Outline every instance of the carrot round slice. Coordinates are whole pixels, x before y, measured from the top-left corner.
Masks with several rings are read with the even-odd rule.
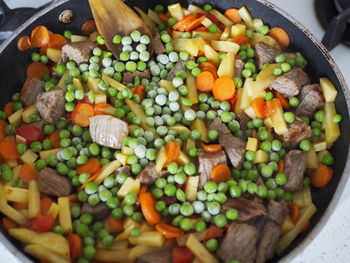
[[[204,62],[200,64],[199,67],[201,70],[202,71],[207,71],[213,74],[214,79],[216,80],[218,78],[217,74],[217,70],[216,66],[209,62]]]
[[[63,46],[67,44],[67,41],[62,35],[58,34],[51,34],[50,37],[49,42],[47,46],[49,48],[58,49],[62,49]]]
[[[31,33],[31,42],[33,47],[41,47],[45,46],[49,43],[50,37],[48,29],[44,26],[37,26],[36,29],[35,27]]]
[[[276,40],[278,44],[283,48],[281,49],[287,49],[290,43],[290,39],[288,34],[283,28],[279,27],[274,27],[269,30],[269,35]]]
[[[224,14],[226,18],[227,17],[230,20],[235,24],[241,23],[242,19],[238,11],[238,9],[234,8],[229,8],[231,9],[227,9]]]
[[[90,123],[89,118],[93,116],[94,116],[94,110],[92,106],[86,103],[78,103],[78,104],[74,110],[71,115],[72,121],[76,124],[80,126],[85,127],[89,126]]]
[[[211,178],[214,182],[218,183],[221,182],[225,182],[231,179],[231,173],[229,167],[225,164],[221,164],[214,166],[211,172]]]
[[[87,163],[84,164],[77,167],[77,172],[78,174],[87,173],[91,174],[91,175],[97,172],[100,168],[100,162],[95,158],[90,158]]]
[[[95,31],[97,31],[97,29],[96,24],[94,20],[89,20],[87,21],[82,25],[81,30],[82,31],[84,35],[89,35]]]
[[[27,78],[33,78],[42,79],[42,76],[46,74],[50,74],[50,70],[48,66],[39,62],[34,62],[28,65],[26,73],[27,74]]]
[[[203,71],[197,76],[196,81],[196,86],[199,91],[204,92],[211,92],[214,86],[215,81],[214,77],[212,73],[208,71]]]
[[[36,169],[32,164],[24,163],[19,171],[19,178],[21,178],[24,182],[28,184],[29,182],[33,180],[37,180],[38,178],[38,173]]]
[[[32,46],[32,44],[30,40],[29,36],[22,36],[22,37],[18,39],[17,46],[20,51],[24,51],[30,49]]]
[[[333,172],[332,168],[322,164],[320,164],[319,167],[314,170],[310,177],[312,186],[316,187],[317,188],[321,188],[325,186],[329,183],[333,176]]]
[[[215,81],[215,83],[213,89],[213,94],[216,100],[220,101],[224,101],[228,100],[234,96],[235,92],[235,84],[231,77],[224,76],[219,78]]]

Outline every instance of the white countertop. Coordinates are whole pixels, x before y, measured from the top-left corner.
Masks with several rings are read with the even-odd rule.
[[[335,263],[350,262],[350,249],[348,243],[350,240],[350,216],[348,209],[350,206],[350,181],[349,181],[336,210],[315,240],[299,255],[291,262],[296,263],[304,263],[313,262],[324,263],[333,262]],[[317,20],[314,14],[312,0],[295,0],[291,1],[285,0],[269,0],[273,3],[285,10],[306,26],[318,39],[322,39],[324,32]],[[331,53],[339,67],[343,73],[348,84],[350,84],[350,72],[349,68],[350,54],[350,48],[340,45],[334,49]],[[4,0],[12,8],[20,6],[36,7],[47,2],[47,0]],[[1,257],[0,262],[13,263],[20,262],[0,244],[0,253]]]

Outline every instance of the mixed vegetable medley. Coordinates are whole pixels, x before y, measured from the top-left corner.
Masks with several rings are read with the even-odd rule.
[[[198,262],[265,262],[282,253],[300,233],[307,230],[316,208],[312,202],[311,189],[325,187],[332,178],[333,157],[329,150],[340,134],[339,125],[341,118],[335,108],[336,88],[326,77],[313,84],[304,69],[308,61],[300,53],[287,50],[290,43],[288,33],[280,27],[270,27],[258,18],[252,18],[246,7],[228,9],[223,14],[209,4],[199,7],[191,4],[186,9],[177,3],[166,7],[159,4],[146,13],[135,8],[153,34],[147,35],[135,30],[128,35],[115,35],[111,41],[121,50],[115,57],[106,47],[104,37],[98,33],[94,21],[86,21],[79,36],[68,30],[61,34],[51,32],[44,26],[39,26],[18,41],[20,51],[33,49],[25,83],[19,93],[15,93],[0,113],[0,153],[1,161],[0,208],[3,226],[12,237],[24,243],[24,251],[43,262],[173,262],[177,263]]]

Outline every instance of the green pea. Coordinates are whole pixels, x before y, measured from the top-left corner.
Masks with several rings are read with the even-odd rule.
[[[189,231],[191,228],[192,230],[193,224],[191,220],[187,218],[183,218],[179,223],[180,228],[185,231]]]
[[[333,116],[332,121],[332,122],[337,123],[338,123],[342,120],[342,116],[339,114],[337,114]]]
[[[242,190],[240,186],[236,185],[232,185],[231,187],[230,185],[229,192],[231,196],[231,197],[236,198],[240,197],[242,193]]]
[[[177,190],[176,186],[172,184],[167,184],[164,189],[164,193],[168,196],[171,197],[175,195],[176,194],[176,190]]]
[[[204,190],[208,193],[215,193],[217,190],[217,185],[216,183],[212,181],[209,181],[205,183],[203,189],[204,187]]]
[[[209,250],[207,251],[213,252],[217,250],[218,248],[218,240],[216,239],[210,239],[205,242],[205,247]],[[214,216],[214,220],[215,222],[215,218],[216,218],[219,216],[217,216],[215,217]],[[220,219],[221,221],[222,219],[222,217],[219,217]]]
[[[187,216],[192,216],[194,212],[193,206],[188,202],[186,202],[182,204],[180,208],[180,213],[184,216],[189,217]]]
[[[203,221],[197,221],[194,226],[195,231],[198,232],[204,232],[206,229],[206,223]]]
[[[300,149],[304,151],[308,151],[311,149],[311,145],[312,146],[310,141],[308,140],[302,140],[299,145]]]
[[[245,156],[246,160],[250,161],[254,161],[256,157],[256,153],[252,151],[246,151]]]
[[[324,121],[325,117],[325,112],[322,110],[318,110],[320,111],[317,111],[314,115],[315,120],[322,123]]]
[[[232,221],[237,219],[238,217],[238,211],[235,209],[234,209],[231,208],[227,210],[225,214],[225,215],[228,220],[232,220]]]

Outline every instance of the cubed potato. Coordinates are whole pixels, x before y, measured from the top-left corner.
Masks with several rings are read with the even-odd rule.
[[[197,196],[197,190],[199,182],[199,176],[189,176],[191,177],[187,177],[187,182],[185,188],[185,193],[188,201],[192,202],[196,200]]]
[[[244,5],[243,7],[241,7],[238,11],[240,15],[242,18],[242,19],[248,27],[250,29],[255,29],[253,24],[253,20],[251,15],[250,14],[248,10]]]
[[[46,52],[46,56],[51,60],[57,64],[60,59],[62,51],[58,49],[48,48]]]
[[[244,84],[243,88],[239,89],[236,89],[237,95],[237,99],[235,107],[235,112],[236,114],[240,113],[250,106],[252,101],[250,95],[249,97],[248,91],[253,83],[253,79],[251,78],[247,78],[244,83]]]
[[[247,108],[244,110],[244,111],[247,116],[252,119],[256,118],[256,113],[253,107],[251,106]]]
[[[78,78],[73,78],[73,83],[77,90],[84,90],[84,87],[80,79]]]
[[[60,197],[58,198],[59,214],[59,222],[63,229],[64,229],[65,233],[67,233],[72,230],[72,221],[71,214],[70,201],[68,196],[66,197]]]
[[[25,252],[39,259],[44,262],[55,263],[67,263],[71,262],[69,258],[70,257],[64,257],[57,254],[47,249],[43,245],[39,244],[29,244],[31,245],[27,245],[24,249]]]
[[[322,151],[327,149],[327,143],[324,141],[321,142],[313,143],[313,146],[316,152]]]
[[[324,128],[325,132],[325,140],[327,144],[327,148],[330,148],[333,143],[339,138],[340,134],[339,124],[334,122],[333,121],[333,117],[337,114],[334,102],[326,102],[324,106],[325,115],[325,119],[323,123]]]
[[[111,250],[100,248],[96,250],[96,256],[93,258],[96,260],[104,262],[110,262],[125,263],[134,262],[130,260],[129,261],[129,256],[131,249],[113,250]]]
[[[166,162],[167,158],[166,154],[165,147],[161,147],[159,151],[158,152],[156,159],[156,169],[159,173],[162,170]]]
[[[205,124],[203,120],[197,119],[192,123],[191,128],[191,130],[198,130],[200,132],[201,136],[201,141],[208,143],[209,141],[208,136],[208,132]]]
[[[258,18],[254,18],[253,21],[253,26],[255,31],[259,32],[260,30],[264,25],[263,21],[261,20],[263,19]]]
[[[122,153],[118,153],[116,156],[116,158],[123,166],[126,165],[127,161],[128,155]]]
[[[278,135],[283,135],[288,132],[288,128],[285,120],[283,115],[283,111],[282,107],[277,107],[271,118],[273,124],[274,130]]]
[[[187,72],[186,81],[186,85],[188,89],[188,95],[186,96],[193,104],[197,104],[198,102],[198,94],[197,89],[195,83],[195,77],[189,72]]]
[[[70,78],[69,71],[66,71],[62,76],[60,79],[58,84],[56,85],[59,87],[64,90],[68,89],[67,88],[66,80],[69,78]]]
[[[71,38],[71,42],[76,42],[85,41],[89,41],[89,38],[85,36],[77,35],[72,35]]]
[[[258,139],[250,137],[249,137],[247,142],[246,149],[248,151],[252,151],[256,152],[258,148]]]
[[[192,33],[192,37],[197,36],[195,35],[200,35],[202,39],[209,42],[213,40],[220,40],[220,38],[221,34],[219,33],[214,33],[199,31],[193,31]]]
[[[244,35],[246,30],[246,25],[240,24],[236,24],[231,27],[231,37],[234,38],[240,35]]]
[[[260,150],[259,149],[256,153],[256,157],[254,161],[254,163],[264,163],[268,162],[269,156],[267,152]]]
[[[336,98],[337,94],[337,91],[334,85],[329,79],[325,78],[320,78],[320,86],[326,102],[334,102]]]
[[[219,11],[215,9],[214,9],[210,11],[210,14],[217,18],[220,22],[226,26],[230,26],[234,24]]]
[[[230,35],[231,31],[231,27],[230,26],[226,26],[220,37],[221,42],[222,41],[226,41]]]
[[[190,235],[186,242],[186,246],[201,262],[212,263],[217,263],[218,261],[206,248],[200,241],[198,241],[193,234],[190,234]]]
[[[208,60],[210,62],[216,65],[219,65],[220,61],[219,54],[209,45],[204,45],[204,52],[205,56]]]
[[[40,212],[40,193],[38,183],[36,180],[32,180],[29,182],[28,189],[28,218],[31,219],[36,218]]]
[[[319,164],[316,152],[314,148],[315,147],[311,147],[311,148],[307,153],[306,151],[307,163],[307,168],[311,169],[315,169],[317,168]]]
[[[9,123],[15,126],[16,127],[18,127],[22,122],[22,114],[24,110],[25,109],[21,109],[15,112],[11,115],[8,118]]]
[[[38,155],[31,150],[29,148],[22,156],[21,154],[20,160],[24,163],[32,164],[38,159]]]
[[[221,52],[229,52],[235,54],[239,51],[240,46],[237,44],[233,42],[227,41],[218,41],[215,40],[211,41],[211,46],[212,46],[214,50]]]
[[[271,37],[267,35],[263,35],[259,33],[254,33],[252,38],[251,39],[250,44],[253,46],[255,46],[257,43],[262,42],[270,46],[280,50],[281,48],[277,42]]]
[[[190,158],[182,151],[180,150],[179,156],[178,157],[176,161],[179,165],[183,166],[190,162]]]
[[[153,247],[162,247],[164,243],[165,239],[163,235],[159,232],[155,231],[150,231],[152,232],[144,232],[139,235],[140,236],[134,237],[129,237],[129,242],[134,245],[141,245]]]
[[[140,184],[141,184],[139,179],[134,179],[130,177],[128,177],[120,188],[117,194],[119,198],[120,197],[125,197],[126,194],[130,192],[134,192],[135,194],[139,194],[138,193],[140,189]]]
[[[102,103],[107,103],[107,98],[106,94],[95,94],[95,104]]]
[[[4,188],[7,201],[14,202],[18,202],[23,203],[28,201],[28,190],[26,189],[16,187],[6,186]]]
[[[147,116],[144,111],[141,105],[132,100],[128,99],[125,100],[126,103],[129,107],[132,112],[134,112],[137,117],[141,120],[142,124],[141,123],[142,128],[148,131],[150,131],[154,134],[156,134],[155,128],[147,125],[145,119],[146,121]]]
[[[188,7],[188,9],[190,12],[195,14],[196,13],[205,13],[205,10],[200,7],[197,6],[193,4],[190,4]]]
[[[53,202],[52,203],[48,211],[47,210],[47,214],[51,214],[54,220],[55,219],[56,219],[58,215],[60,210],[58,205],[56,204],[58,203]]]
[[[151,252],[157,249],[157,248],[149,246],[142,245],[138,245],[134,247],[130,250],[129,257],[130,260],[134,260],[143,255]]]
[[[234,54],[231,52],[227,53],[226,54],[226,55],[221,62],[217,72],[218,77],[225,76],[232,78],[234,74]]]
[[[264,119],[264,123],[267,128],[272,129],[273,127],[273,123],[270,117]]]
[[[174,50],[178,52],[185,51],[186,51],[185,48],[185,44],[188,40],[189,39],[180,38],[176,38],[172,40],[173,44],[173,46]]]
[[[168,6],[168,10],[171,16],[175,18],[175,19],[179,21],[180,20],[184,18],[184,14],[181,6],[180,3],[176,3]]]
[[[126,86],[110,77],[104,74],[103,73],[102,78],[105,81],[111,86],[115,88],[119,91],[120,91],[126,88]]]
[[[103,182],[103,180],[116,171],[116,169],[120,167],[121,165],[121,163],[117,160],[115,160],[108,163],[103,166],[99,175],[95,180],[96,183],[99,184],[102,182]]]
[[[284,234],[288,232],[294,228],[294,225],[289,215],[287,215],[283,221],[281,225],[281,234]]]
[[[27,123],[31,123],[33,121],[30,118],[30,116],[35,114],[38,115],[39,113],[36,105],[35,104],[33,105],[28,106],[30,107],[25,108],[22,114],[22,118],[23,122]]]
[[[54,149],[42,151],[40,153],[39,152],[40,158],[45,160],[49,158],[50,156],[54,156],[55,155],[63,149],[61,148],[57,148],[55,149]]]

